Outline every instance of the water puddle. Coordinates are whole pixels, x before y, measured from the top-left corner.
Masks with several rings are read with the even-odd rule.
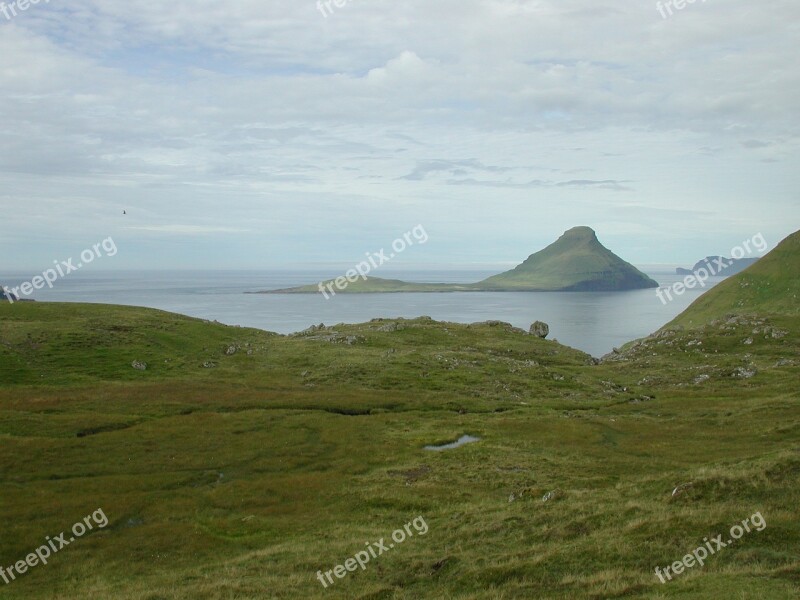
[[[443,451],[457,448],[467,444],[476,442],[480,441],[480,438],[467,435],[465,435],[460,438],[454,442],[438,446],[425,446],[425,450],[432,451]]]

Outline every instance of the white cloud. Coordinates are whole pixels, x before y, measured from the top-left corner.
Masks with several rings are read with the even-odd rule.
[[[631,248],[647,248],[644,262],[667,262],[674,251],[669,242],[681,232],[698,240],[679,258],[692,260],[709,236],[737,241],[753,227],[777,239],[797,227],[799,70],[795,63],[800,9],[794,1],[697,3],[664,21],[652,3],[618,4],[584,0],[436,0],[351,2],[325,19],[312,0],[241,0],[227,4],[209,0],[77,0],[37,5],[8,22],[0,18],[0,100],[5,108],[0,130],[1,249],[11,256],[21,240],[43,239],[33,252],[59,255],[55,246],[122,228],[134,250],[151,233],[194,235],[193,244],[209,244],[231,232],[251,237],[248,266],[275,266],[289,255],[328,260],[358,254],[396,233],[397,223],[419,223],[448,243],[426,247],[434,262],[506,260],[531,253],[537,244],[580,222],[608,223],[632,236]],[[242,265],[239,249],[226,248],[230,265]],[[121,207],[131,208],[131,219],[120,223]]]

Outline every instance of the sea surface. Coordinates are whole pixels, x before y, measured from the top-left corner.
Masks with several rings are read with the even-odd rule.
[[[665,305],[657,298],[655,289],[620,292],[515,292],[378,294],[338,295],[327,300],[322,295],[246,294],[255,291],[285,288],[327,280],[338,275],[329,269],[313,271],[157,271],[83,271],[72,273],[56,282],[53,289],[36,290],[30,297],[38,301],[82,302],[141,306],[155,308],[232,325],[252,327],[285,334],[303,330],[313,324],[362,323],[377,317],[415,317],[425,315],[437,320],[467,323],[500,319],[527,330],[532,322],[540,320],[550,324],[550,337],[598,357],[631,340],[648,335],[672,320],[705,290],[690,290]],[[379,276],[419,282],[465,283],[479,281],[499,271],[391,271]],[[681,279],[673,270],[654,270],[644,267],[644,271],[662,285],[669,285]],[[36,273],[0,272],[0,283],[13,287],[31,279]],[[706,290],[722,280],[714,278]]]

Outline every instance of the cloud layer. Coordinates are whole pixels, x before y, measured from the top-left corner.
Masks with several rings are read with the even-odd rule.
[[[795,66],[800,5],[786,0],[757,4],[741,1],[695,3],[663,20],[654,2],[608,3],[584,0],[352,1],[320,11],[314,0],[177,1],[52,0],[0,21],[0,98],[5,108],[0,133],[0,207],[0,246],[9,268],[32,268],[113,234],[120,245],[119,265],[138,268],[203,266],[255,268],[336,260],[347,262],[422,222],[432,239],[417,263],[448,264],[522,259],[573,225],[590,224],[617,253],[637,262],[688,262],[726,249],[761,230],[772,243],[798,228],[798,107],[800,70]]]

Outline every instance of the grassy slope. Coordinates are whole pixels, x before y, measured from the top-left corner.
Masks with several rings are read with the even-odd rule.
[[[796,232],[784,240],[766,256],[735,277],[729,278],[698,299],[681,315],[664,328],[667,329],[679,326],[686,327],[698,327],[730,314],[784,315],[795,316],[800,314],[800,232]]]
[[[798,319],[764,324],[790,332],[779,338],[761,334],[747,347],[741,341],[753,325],[737,322],[725,330],[678,332],[641,344],[615,362],[590,367],[587,355],[500,325],[465,326],[418,319],[340,326],[289,337],[218,325],[151,310],[87,305],[0,305],[0,483],[0,563],[7,566],[100,506],[112,520],[108,528],[78,541],[12,585],[0,587],[3,599],[100,597],[109,600],[297,598],[797,598],[800,570],[797,478],[800,474],[800,415],[797,408]],[[769,524],[667,586],[653,576],[654,565],[666,565],[758,510]],[[426,536],[412,538],[325,591],[314,577],[317,569],[329,569],[421,514],[431,528]],[[425,444],[452,440],[467,432],[483,440],[448,453],[424,452]],[[759,370],[751,380],[732,377],[742,365]],[[676,500],[669,495],[676,485],[691,481],[695,485]],[[148,361],[148,371],[132,370],[131,360]],[[558,488],[557,499],[543,504],[542,495]]]

